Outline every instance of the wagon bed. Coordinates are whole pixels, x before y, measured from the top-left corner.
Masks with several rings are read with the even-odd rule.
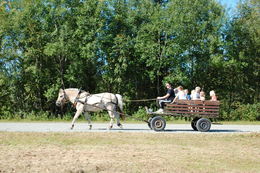
[[[179,100],[174,103],[168,104],[167,104],[164,109],[163,113],[149,112],[148,110],[148,115],[149,113],[150,117],[147,122],[148,122],[148,126],[152,129],[156,131],[163,131],[166,125],[166,122],[163,116],[188,117],[193,117],[193,120],[191,121],[191,125],[194,130],[199,131],[205,132],[209,130],[210,130],[211,124],[210,118],[215,118],[219,116],[219,110],[220,102],[218,101],[214,101],[186,100]]]

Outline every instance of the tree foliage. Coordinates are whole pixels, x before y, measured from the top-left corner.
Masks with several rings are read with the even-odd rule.
[[[234,16],[228,16],[224,7],[215,0],[165,0],[161,1],[147,0],[96,0],[39,0],[35,1],[29,0],[4,0],[0,4],[0,114],[19,112],[46,111],[54,114],[57,110],[54,104],[59,88],[66,87],[83,88],[91,93],[104,92],[110,92],[119,93],[130,99],[151,98],[164,94],[164,82],[171,82],[173,86],[182,85],[190,90],[197,86],[201,86],[206,93],[213,89],[217,92],[218,96],[223,102],[223,108],[227,111],[234,109],[237,102],[243,104],[260,102],[259,87],[259,60],[260,35],[259,0],[247,0],[240,3]],[[129,110],[135,110],[139,104],[127,104]],[[15,111],[11,108],[15,106]]]

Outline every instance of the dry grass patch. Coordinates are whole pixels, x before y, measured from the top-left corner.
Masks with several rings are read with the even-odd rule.
[[[22,133],[0,132],[0,173],[5,172],[148,172],[170,172],[195,172],[206,172],[260,172],[260,133],[236,134],[192,134],[140,133]]]

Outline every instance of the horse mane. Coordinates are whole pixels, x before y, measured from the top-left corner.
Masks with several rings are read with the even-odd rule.
[[[80,89],[76,88],[67,88],[64,90],[71,90],[76,91],[77,90],[78,91]]]
[[[87,93],[87,95],[90,95],[90,93],[86,91],[81,89],[81,91],[80,89],[76,88],[68,88],[65,90],[67,90],[79,91],[79,89],[81,92],[82,93]]]

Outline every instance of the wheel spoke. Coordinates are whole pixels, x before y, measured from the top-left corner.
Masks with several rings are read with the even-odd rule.
[[[211,126],[211,124],[210,120],[209,120],[205,118],[202,118],[198,120],[196,124],[197,129],[202,132],[205,132],[209,130]]]
[[[157,116],[152,119],[150,124],[153,130],[157,131],[161,131],[164,130],[164,129],[166,125],[166,121],[160,116]]]

